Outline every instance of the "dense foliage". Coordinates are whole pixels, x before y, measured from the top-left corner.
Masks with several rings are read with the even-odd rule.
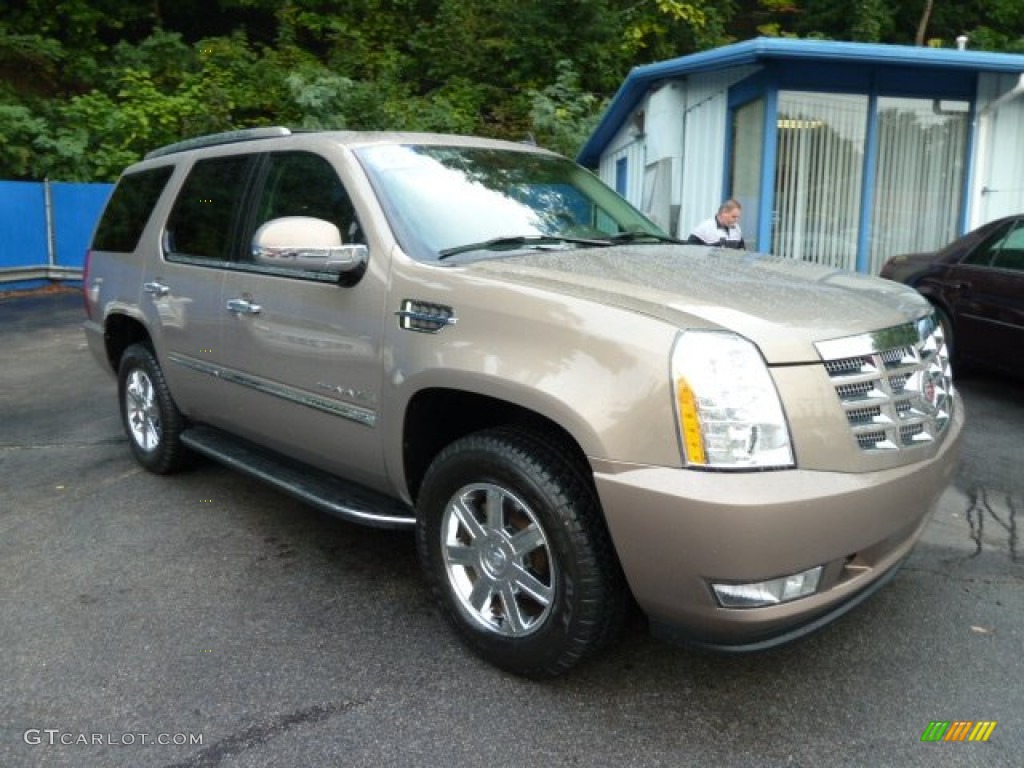
[[[527,137],[572,155],[632,66],[682,55],[762,34],[950,46],[958,34],[968,34],[973,48],[1024,52],[1024,5],[1017,0],[853,0],[529,0],[174,0],[65,0],[58,15],[51,1],[23,0],[0,11],[0,179],[109,180],[148,149],[189,136],[256,125],[455,131],[521,139]]]

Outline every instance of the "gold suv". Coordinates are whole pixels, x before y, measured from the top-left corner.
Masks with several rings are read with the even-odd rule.
[[[801,636],[846,612],[887,581],[912,548],[954,469],[963,417],[939,323],[918,293],[891,282],[759,254],[680,244],[577,164],[533,146],[462,137],[397,133],[303,132],[265,128],[199,138],[157,150],[123,173],[94,236],[85,279],[87,337],[94,356],[117,377],[120,408],[133,454],[150,471],[169,474],[195,452],[214,458],[358,524],[413,528],[424,571],[448,620],[471,649],[498,666],[532,678],[558,675],[614,640],[634,599],[657,634],[726,650],[757,650]]]

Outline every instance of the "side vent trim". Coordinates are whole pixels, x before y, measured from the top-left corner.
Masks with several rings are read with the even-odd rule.
[[[416,332],[436,334],[447,326],[455,325],[457,321],[453,307],[410,299],[404,299],[401,305],[401,309],[395,312],[399,320],[400,328]]]

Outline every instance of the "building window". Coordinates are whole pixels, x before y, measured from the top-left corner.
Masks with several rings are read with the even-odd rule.
[[[779,94],[777,114],[777,143],[774,197],[772,251],[777,255],[852,270],[856,267],[868,108],[868,96],[784,91]]]
[[[760,226],[761,181],[764,138],[764,118],[765,106],[764,99],[758,99],[736,109],[733,113],[732,128],[732,155],[730,165],[730,195],[741,203],[743,212],[741,225],[747,249],[758,250],[758,234]]]
[[[873,189],[869,244],[870,272],[876,274],[886,259],[896,254],[935,250],[956,238],[962,201],[969,109],[967,101],[881,97],[878,101],[877,155],[876,172]]]
[[[775,254],[833,267],[877,274],[884,261],[895,254],[935,250],[956,237],[962,207],[970,105],[967,101],[905,98],[879,96],[875,101],[863,94],[831,94],[795,91],[779,91],[776,121],[776,148],[770,244],[765,247]],[[750,159],[741,163],[740,152],[745,143],[740,126],[745,107],[736,111],[734,196],[740,196],[752,183],[743,181],[743,166],[755,167]],[[866,199],[870,209],[862,216],[862,204]],[[874,140],[868,141],[869,125],[874,129]],[[745,205],[745,231],[750,222]]]
[[[627,159],[623,157],[616,160],[615,165],[615,191],[624,198],[627,194],[628,185],[627,172]]]

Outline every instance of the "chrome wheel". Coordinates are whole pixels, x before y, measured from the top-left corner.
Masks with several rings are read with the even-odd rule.
[[[520,637],[530,634],[544,623],[552,609],[556,573],[549,543],[537,518],[531,509],[512,493],[496,485],[480,483],[466,486],[458,490],[444,510],[441,527],[443,538],[442,553],[448,578],[461,610],[465,616],[482,627],[502,637]]]
[[[593,488],[588,479],[586,461],[574,453],[574,446],[548,433],[508,425],[470,433],[451,442],[434,458],[423,479],[417,501],[417,547],[424,570],[445,617],[469,648],[486,660],[510,672],[536,679],[556,677],[613,641],[624,623],[629,595]]]
[[[129,433],[134,441],[143,451],[150,452],[159,447],[162,435],[162,427],[160,413],[156,400],[153,384],[146,372],[139,369],[131,370],[126,380],[124,405]]]
[[[143,344],[133,344],[123,352],[118,369],[119,399],[122,420],[132,452],[138,462],[152,472],[163,474],[175,471],[184,465],[187,455],[180,438],[185,422],[172,397],[159,364],[149,347]]]

